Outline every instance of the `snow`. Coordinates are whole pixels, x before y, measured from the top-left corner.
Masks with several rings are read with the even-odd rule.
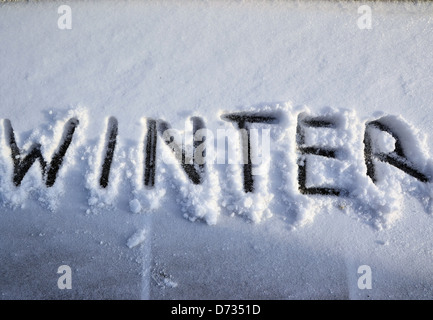
[[[372,2],[372,30],[358,29],[358,3],[314,1],[256,2],[82,2],[71,3],[72,30],[58,29],[58,2],[4,3],[0,5],[0,55],[0,97],[0,274],[0,298],[62,299],[105,298],[137,299],[431,299],[433,246],[432,231],[433,187],[431,180],[425,181],[377,158],[404,149],[405,164],[426,177],[433,177],[432,109],[433,31],[431,3]],[[66,138],[67,124],[72,119],[79,120],[53,185],[48,188],[37,159],[17,187],[13,179],[14,171],[8,126],[12,126],[22,163],[37,143],[49,169]],[[223,115],[241,113],[276,116],[274,123],[249,123],[253,192],[245,192],[245,132]],[[173,140],[166,145],[163,134],[157,133],[154,186],[144,184],[151,119],[168,122]],[[186,155],[193,158],[195,142],[206,144],[206,163],[201,183],[193,183],[172,148],[185,148]],[[72,267],[73,290],[59,290],[55,285],[60,264]],[[374,273],[372,290],[358,289],[358,267],[368,264]],[[301,193],[298,175],[305,168],[305,189],[323,188],[344,190],[341,196]],[[371,141],[375,181],[366,172],[366,132]],[[102,171],[111,150],[112,160],[106,187],[101,185]],[[193,117],[200,117],[207,129],[194,136]],[[333,151],[334,156],[324,157],[309,150]],[[108,147],[116,130],[114,149]]]
[[[146,230],[144,229],[142,230],[140,230],[135,233],[128,239],[127,244],[128,248],[132,248],[135,247],[140,244],[146,240]]]
[[[136,199],[132,199],[134,200],[131,200],[129,204],[130,204],[130,206],[131,212],[135,213],[139,213],[142,209],[140,202]]]

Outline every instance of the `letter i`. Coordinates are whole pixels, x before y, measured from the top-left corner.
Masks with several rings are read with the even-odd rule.
[[[117,140],[118,126],[117,118],[111,117],[108,122],[106,140],[106,144],[104,161],[102,166],[102,170],[100,178],[100,185],[102,188],[106,188],[108,184],[110,171],[116,145]]]

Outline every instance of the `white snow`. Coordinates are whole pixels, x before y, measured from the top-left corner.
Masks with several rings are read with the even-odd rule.
[[[135,247],[140,244],[146,240],[146,230],[144,229],[140,230],[139,230],[135,233],[127,240],[127,244],[128,248],[132,248]]]
[[[134,199],[132,200],[131,200],[129,204],[130,206],[131,212],[135,213],[139,213],[142,209],[141,205],[139,201],[140,200]]]
[[[372,9],[372,29],[362,30],[357,27],[359,2],[315,1],[251,2],[137,2],[87,1],[70,3],[73,20],[71,31],[57,28],[59,2],[0,3],[0,151],[0,274],[5,275],[0,290],[2,298],[72,298],[221,299],[276,298],[431,299],[433,244],[432,238],[433,182],[423,182],[391,164],[372,157],[377,181],[367,175],[365,135],[367,123],[378,120],[396,133],[410,165],[428,177],[433,177],[433,115],[432,111],[433,91],[433,5],[429,3],[397,2],[367,2]],[[149,118],[168,122],[177,142],[191,156],[194,143],[192,117],[199,117],[205,122],[207,151],[205,171],[201,184],[193,184],[171,149],[158,133],[154,186],[145,186],[146,146]],[[49,164],[63,140],[65,125],[72,117],[80,120],[52,187],[47,187],[37,159],[18,186],[13,183],[14,169],[7,128],[10,119],[22,160],[38,143],[43,157]],[[276,115],[279,123],[254,123],[249,125],[254,192],[245,192],[242,134],[234,122],[224,121],[221,115],[239,112]],[[390,154],[398,148],[397,139],[384,130],[369,127],[373,154]],[[119,123],[107,187],[100,186],[111,116]],[[70,265],[73,271],[75,293],[57,292],[55,271],[59,265]],[[305,188],[339,188],[347,193],[343,196],[304,194],[300,191],[299,172],[306,165]],[[373,290],[360,290],[357,286],[358,266],[369,265],[373,271]],[[304,139],[300,145],[298,126],[310,118],[333,122],[331,127],[303,126]],[[310,147],[335,151],[335,158],[300,152]]]

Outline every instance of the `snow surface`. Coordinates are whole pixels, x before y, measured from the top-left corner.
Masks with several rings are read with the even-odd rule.
[[[432,141],[433,61],[433,5],[429,3],[368,3],[372,9],[372,30],[360,30],[357,25],[359,3],[314,1],[254,2],[151,2],[77,1],[72,3],[72,30],[60,30],[57,25],[59,2],[7,3],[0,5],[0,203],[0,291],[2,299],[401,299],[432,299],[433,251],[432,182],[422,182],[391,165],[375,160],[378,182],[367,176],[364,155],[365,124],[378,119],[398,134],[406,154],[418,171],[433,177]],[[203,183],[193,184],[177,162],[171,149],[158,137],[155,182],[153,189],[143,184],[149,118],[168,121],[176,138],[192,151],[192,117],[201,117],[206,124],[209,147]],[[30,168],[18,188],[13,182],[13,168],[6,121],[10,120],[22,157],[38,142],[43,156],[49,163],[64,138],[64,126],[71,117],[80,120],[53,187],[47,188],[37,162]],[[234,124],[220,118],[224,114],[243,111],[277,115],[278,124],[251,124],[254,192],[244,192],[241,134]],[[107,188],[99,186],[111,116],[118,120],[118,134]],[[306,187],[338,187],[348,191],[345,196],[310,195],[299,192],[298,169],[307,165]],[[373,153],[389,153],[396,149],[396,138],[384,131],[370,127]],[[334,127],[304,127],[304,143],[298,146],[297,125],[310,116],[334,122]],[[57,289],[58,266],[70,265],[74,284],[71,290]],[[361,264],[372,268],[373,289],[361,291],[357,286]],[[336,158],[300,154],[299,147],[335,148]]]

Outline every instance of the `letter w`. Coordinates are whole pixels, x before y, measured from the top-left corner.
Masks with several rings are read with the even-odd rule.
[[[29,152],[25,156],[21,154],[16,142],[14,132],[10,120],[6,119],[4,121],[4,125],[6,136],[6,140],[10,147],[14,167],[13,180],[15,186],[19,186],[28,171],[36,160],[39,160],[44,180],[47,187],[53,186],[67,150],[72,140],[75,130],[79,123],[78,119],[72,118],[65,124],[62,141],[53,156],[49,165],[44,158],[41,151],[41,144],[35,144],[31,147]]]

